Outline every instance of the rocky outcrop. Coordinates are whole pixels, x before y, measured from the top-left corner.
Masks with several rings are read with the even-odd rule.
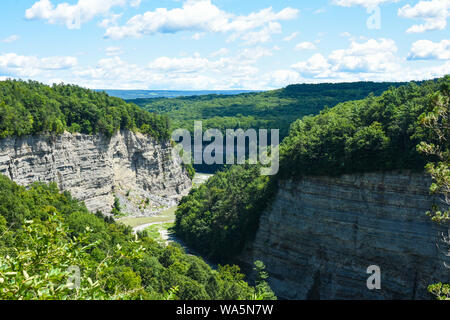
[[[437,281],[450,282],[450,270],[444,266],[445,258],[444,252],[449,252],[442,240],[442,233],[448,236],[448,227],[435,225],[425,213],[437,199],[430,196],[429,191],[430,180],[425,174],[399,173],[348,175],[337,177],[306,177],[298,181],[282,181],[277,195],[271,207],[262,214],[259,228],[255,240],[239,259],[248,265],[257,260],[263,260],[270,275],[270,284],[279,297],[287,299],[425,299],[430,297],[426,289],[428,285]],[[372,265],[380,266],[381,273],[381,290],[369,290],[366,284],[368,277],[367,268]]]
[[[70,191],[74,197],[85,202],[90,211],[100,210],[106,214],[110,214],[115,195],[121,200],[123,212],[135,215],[151,215],[168,206],[174,205],[183,195],[187,194],[191,187],[191,181],[182,167],[180,159],[172,156],[172,149],[169,142],[161,144],[147,135],[125,130],[117,133],[112,137],[101,135],[90,135],[65,133],[60,135],[39,135],[15,138],[0,139],[0,172],[21,185],[27,185],[35,181],[50,182],[55,181],[61,189]]]

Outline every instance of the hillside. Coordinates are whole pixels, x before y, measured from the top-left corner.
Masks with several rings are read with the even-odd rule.
[[[231,96],[225,95],[209,95],[175,98],[169,99],[163,98],[127,100],[146,110],[169,116],[171,123],[171,128],[186,128],[192,131],[194,120],[203,120],[203,130],[211,128],[216,128],[220,130],[239,128],[246,129],[250,128],[257,129],[280,129],[280,137],[284,138],[288,134],[290,124],[305,115],[318,114],[325,106],[332,107],[341,102],[366,98],[371,93],[377,96],[392,86],[397,87],[403,83],[392,83],[359,82],[355,83],[323,84],[305,84],[291,85],[285,88],[272,91],[253,93],[245,93]]]
[[[73,85],[66,85],[62,84],[49,86],[34,81],[0,80],[0,138],[11,136],[22,136],[46,132],[61,133],[66,130],[72,132],[78,132],[87,134],[100,133],[111,136],[120,129],[138,130],[151,135],[158,140],[166,140],[170,137],[168,120],[166,117],[146,112],[132,104],[128,104],[121,99],[109,96],[104,92],[98,92]]]
[[[259,175],[259,170],[253,166],[236,166],[213,177],[204,185],[191,191],[183,200],[177,212],[176,229],[181,238],[207,256],[219,260],[226,260],[241,252],[246,242],[254,237],[259,217],[276,193],[279,179],[299,179],[304,176],[337,176],[344,174],[410,169],[414,171],[423,172],[427,159],[417,151],[417,146],[422,140],[433,141],[432,131],[420,125],[418,119],[421,114],[431,111],[435,94],[450,85],[450,76],[433,81],[429,81],[419,85],[412,83],[396,88],[391,88],[378,97],[372,95],[362,100],[345,102],[333,108],[324,110],[318,115],[297,120],[292,126],[289,136],[280,145],[280,173],[270,179]]]
[[[48,185],[41,183],[32,184],[27,188],[19,186],[0,174],[0,299],[26,300],[31,299],[49,299],[53,300],[80,299],[84,300],[171,299],[197,300],[202,299],[232,299],[275,298],[266,284],[253,288],[243,281],[244,276],[236,266],[223,266],[214,271],[200,258],[186,254],[179,247],[172,245],[163,247],[143,233],[135,237],[130,228],[115,222],[111,218],[89,212],[83,204],[73,199],[68,192],[60,193],[55,183]],[[78,271],[80,278],[74,278]]]

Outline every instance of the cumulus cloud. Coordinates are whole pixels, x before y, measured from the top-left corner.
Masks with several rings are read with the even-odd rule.
[[[368,41],[361,43],[354,41],[352,41],[349,48],[341,50],[335,50],[329,55],[329,59],[335,71],[346,71],[353,72],[357,71],[370,72],[385,72],[394,70],[398,64],[396,57],[397,47],[394,41],[390,39],[381,39],[377,40],[373,39],[369,39]]]
[[[444,30],[447,24],[447,19],[450,15],[450,0],[432,0],[430,1],[420,1],[413,7],[408,4],[404,6],[398,10],[398,15],[405,18],[416,19],[423,19],[426,23],[411,26],[407,31],[407,33],[421,33],[426,31],[439,30]]]
[[[322,54],[316,54],[307,60],[292,65],[292,68],[307,76],[320,77],[332,77],[341,73],[384,73],[397,71],[399,67],[399,62],[396,56],[397,48],[394,41],[389,39],[369,39],[368,41],[360,43],[353,41],[347,49],[333,50],[326,59]]]
[[[183,31],[223,33],[232,33],[231,40],[242,37],[249,42],[267,42],[271,34],[280,32],[281,27],[278,21],[290,20],[298,17],[298,10],[288,7],[276,13],[272,8],[268,8],[245,15],[238,16],[221,10],[209,0],[188,0],[183,3],[182,7],[173,9],[159,8],[154,11],[148,11],[142,14],[137,15],[128,20],[126,24],[121,26],[111,26],[106,29],[105,37],[115,39],[119,39],[127,37],[140,37],[144,35],[159,33],[175,33]]]
[[[295,50],[299,51],[304,50],[313,50],[317,49],[316,45],[314,43],[310,42],[300,42],[302,43],[298,43],[295,47]]]
[[[291,66],[294,69],[300,72],[302,75],[307,76],[313,76],[321,74],[325,72],[330,69],[331,66],[323,55],[319,53],[318,53],[316,54],[315,54],[307,60],[305,61],[299,62]]]
[[[46,71],[64,70],[74,68],[77,64],[77,58],[68,56],[66,57],[50,57],[40,58],[33,56],[28,56],[18,55],[14,53],[8,53],[0,55],[0,70],[5,73],[25,77],[32,77],[40,74]]]
[[[429,40],[420,40],[413,43],[408,58],[410,60],[431,59],[446,60],[450,60],[450,40],[443,40],[436,43]]]
[[[176,57],[164,56],[153,59],[145,65],[132,64],[117,56],[102,59],[94,66],[83,68],[78,68],[72,72],[76,83],[95,88],[143,88],[166,89],[203,89],[208,88],[213,89],[250,88],[258,88],[258,76],[259,70],[256,66],[258,59],[272,54],[270,49],[259,47],[245,48],[233,56],[228,55],[228,50],[222,50],[215,56],[206,57],[196,53],[190,56]]]
[[[70,29],[79,29],[83,23],[91,20],[98,15],[107,15],[110,11],[112,7],[119,6],[124,6],[128,4],[132,6],[137,6],[140,4],[140,0],[80,0],[75,4],[70,4],[66,2],[55,5],[49,0],[39,0],[32,5],[25,13],[25,18],[29,20],[36,19],[45,20],[49,23],[54,24],[63,24]]]

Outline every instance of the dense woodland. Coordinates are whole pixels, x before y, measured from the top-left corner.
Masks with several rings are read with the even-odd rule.
[[[200,258],[187,254],[177,245],[162,246],[142,232],[136,236],[132,234],[131,228],[114,222],[111,218],[103,217],[99,212],[95,215],[89,212],[83,204],[73,199],[68,192],[60,193],[55,183],[48,185],[36,183],[27,188],[19,186],[0,174],[0,299],[189,299],[271,299],[275,298],[267,283],[261,278],[253,288],[244,281],[244,276],[237,266],[220,266],[215,271]],[[76,281],[71,281],[73,266],[78,267],[81,275],[80,288],[74,288]],[[266,273],[260,269],[263,278]]]
[[[225,170],[210,179],[205,186],[192,190],[188,196],[184,198],[177,212],[176,229],[182,239],[207,256],[220,261],[240,252],[246,240],[254,236],[260,214],[273,196],[279,178],[299,178],[305,175],[336,175],[346,173],[407,169],[423,171],[428,158],[417,150],[417,145],[424,140],[434,145],[438,143],[431,129],[421,125],[420,116],[433,110],[436,94],[447,94],[450,83],[450,76],[441,79],[426,82],[420,85],[412,83],[396,88],[391,88],[378,97],[371,95],[364,100],[346,102],[324,110],[319,115],[304,117],[293,124],[289,135],[280,145],[280,173],[270,179],[260,176],[255,166],[236,166],[229,170]],[[234,239],[231,246],[227,239]]]
[[[305,84],[291,85],[285,88],[277,90],[257,93],[245,93],[237,95],[208,95],[177,98],[160,98],[127,100],[151,112],[166,115],[171,119],[171,129],[184,128],[193,131],[194,120],[203,120],[203,130],[214,128],[222,131],[226,129],[280,129],[280,138],[287,136],[290,124],[306,115],[313,115],[319,113],[325,106],[332,107],[341,102],[365,98],[371,93],[379,95],[390,87],[402,85],[399,83],[390,83],[359,82],[355,83],[325,84]]]
[[[165,140],[170,137],[169,124],[167,117],[147,112],[136,106],[125,102],[121,99],[109,96],[103,92],[98,92],[73,85],[56,84],[51,87],[34,81],[7,80],[0,82],[0,138],[11,136],[20,136],[47,132],[59,134],[66,130],[73,132],[77,132],[89,134],[102,133],[110,136],[120,129],[129,129],[147,133],[159,140]]]

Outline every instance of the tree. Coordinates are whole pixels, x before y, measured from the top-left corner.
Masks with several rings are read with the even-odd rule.
[[[421,142],[417,149],[426,154],[434,157],[438,161],[427,163],[426,169],[432,177],[433,182],[430,188],[431,192],[441,196],[441,206],[435,206],[428,214],[432,217],[433,221],[440,222],[450,221],[450,130],[450,115],[448,86],[443,86],[440,93],[435,94],[433,101],[434,108],[431,112],[424,114],[420,117],[420,121],[423,126],[432,130],[434,142]]]
[[[449,96],[448,85],[443,85],[440,91],[433,96],[433,110],[422,115],[419,120],[424,127],[431,129],[433,141],[429,142],[422,141],[418,146],[418,150],[436,159],[436,161],[427,164],[426,169],[430,174],[433,180],[430,190],[433,194],[438,194],[441,198],[441,205],[435,205],[427,214],[436,222],[442,224],[446,223],[450,221],[450,119]],[[440,300],[450,300],[450,284],[437,283],[429,286],[428,291],[434,295]],[[443,242],[450,246],[450,228],[449,230],[449,237],[444,237]],[[444,254],[449,255],[450,251]]]
[[[256,300],[276,300],[276,297],[274,293],[267,282],[268,277],[269,279],[269,274],[265,271],[266,267],[262,261],[258,260],[254,262],[254,270],[256,274],[256,290],[254,298]]]
[[[119,198],[115,197],[114,198],[114,204],[112,210],[111,214],[112,213],[115,217],[116,216],[121,214],[121,207]]]

